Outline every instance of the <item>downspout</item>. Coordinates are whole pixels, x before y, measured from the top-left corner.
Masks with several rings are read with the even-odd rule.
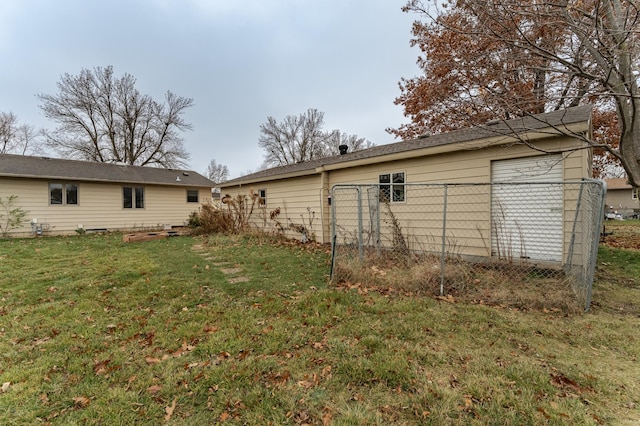
[[[327,208],[328,199],[329,193],[329,171],[322,171],[321,174],[320,204],[321,214],[321,218],[322,238],[321,243],[325,243],[329,242],[330,238],[330,220],[329,216],[330,208]]]

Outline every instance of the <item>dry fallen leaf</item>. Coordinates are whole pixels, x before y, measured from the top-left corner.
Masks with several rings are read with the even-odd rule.
[[[323,426],[329,426],[331,423],[332,418],[332,414],[331,413],[327,413],[323,416],[322,420],[323,422]]]
[[[220,422],[224,422],[230,418],[230,414],[229,413],[225,411],[220,416]]]
[[[162,361],[158,358],[152,357],[146,357],[145,360],[147,363],[148,364],[152,365],[153,364],[157,364],[161,362]]]
[[[90,399],[84,396],[76,396],[78,397],[74,397],[73,400],[76,406],[82,407],[82,408],[87,406],[90,402]]]
[[[2,384],[1,391],[3,393],[7,392],[11,384],[11,382],[5,382]]]
[[[299,381],[298,380],[298,385],[303,388],[305,389],[309,389],[313,387],[314,387],[314,383],[309,381],[303,380]]]
[[[162,390],[162,386],[158,385],[152,385],[146,389],[148,393],[155,394]]]
[[[171,418],[176,407],[177,400],[175,397],[171,405],[166,407],[165,408],[165,414],[166,412],[165,418],[164,416],[165,421],[169,421]]]

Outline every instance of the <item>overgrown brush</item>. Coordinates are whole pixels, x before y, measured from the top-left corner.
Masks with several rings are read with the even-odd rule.
[[[379,255],[373,250],[366,250],[361,260],[354,249],[348,254],[342,251],[341,258],[335,264],[333,272],[333,280],[337,283],[357,284],[372,290],[379,290],[383,292],[394,291],[405,293],[431,295],[440,295],[440,286],[443,278],[444,293],[466,302],[516,307],[522,309],[533,309],[540,310],[551,309],[566,312],[580,312],[581,308],[577,302],[570,285],[561,271],[542,269],[535,266],[523,266],[517,267],[510,263],[498,262],[477,263],[448,257],[443,275],[439,255],[409,255],[399,259],[389,256]]]

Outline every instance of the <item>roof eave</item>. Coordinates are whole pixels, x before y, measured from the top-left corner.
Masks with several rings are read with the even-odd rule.
[[[433,146],[364,158],[345,161],[323,165],[305,170],[268,176],[251,178],[244,180],[240,178],[219,185],[220,188],[249,185],[264,182],[318,174],[325,171],[337,170],[386,162],[402,160],[463,150],[472,150],[514,143],[525,139],[529,141],[536,141],[560,135],[583,134],[589,131],[590,126],[588,120],[565,125],[521,132],[516,135],[511,134],[497,135],[473,140]]]
[[[81,182],[111,183],[118,184],[157,185],[183,187],[209,187],[213,188],[215,186],[194,183],[174,182],[159,182],[155,181],[151,182],[135,180],[104,179],[70,176],[61,176],[49,175],[45,176],[41,175],[26,174],[22,174],[0,173],[0,177],[23,179],[54,180],[76,181]]]

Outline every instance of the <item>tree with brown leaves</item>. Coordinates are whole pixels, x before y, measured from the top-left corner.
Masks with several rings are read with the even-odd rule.
[[[561,109],[589,103],[594,105],[594,139],[576,134],[596,149],[596,172],[608,172],[619,161],[632,185],[640,185],[640,91],[638,87],[640,49],[638,27],[640,19],[640,3],[636,0],[452,0],[426,5],[421,0],[409,0],[402,10],[416,14],[425,20],[414,22],[412,45],[419,47],[423,54],[417,61],[423,75],[400,81],[401,94],[395,101],[402,106],[410,122],[388,132],[405,139],[426,133],[482,124],[495,117],[505,119]]]

